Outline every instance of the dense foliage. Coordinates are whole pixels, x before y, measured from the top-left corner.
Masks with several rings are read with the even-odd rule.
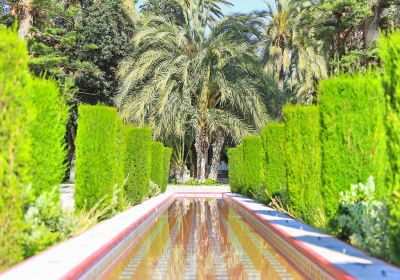
[[[343,75],[322,82],[320,88],[320,102],[322,131],[321,135],[324,158],[322,172],[326,210],[329,217],[333,217],[338,207],[339,196],[340,192],[345,190],[354,182],[360,182],[373,175],[378,187],[377,194],[382,195],[385,189],[385,179],[389,171],[387,167],[386,139],[384,123],[384,118],[386,110],[384,96],[379,75],[368,73],[364,75]]]
[[[232,148],[228,150],[229,172],[229,182],[232,192],[239,193],[241,193],[241,190],[242,184],[241,184],[243,168],[243,157],[242,146],[240,145],[235,148]]]
[[[79,106],[79,124],[76,142],[76,176],[75,199],[75,205],[76,209],[90,209],[101,200],[104,205],[111,204],[114,193],[114,189],[121,179],[115,177],[121,173],[118,170],[121,163],[117,161],[119,152],[120,152],[117,141],[118,129],[118,118],[116,110],[105,106]]]
[[[164,171],[163,173],[164,165],[164,148],[162,143],[158,142],[152,142],[151,145],[151,181],[158,185],[161,189],[165,185],[163,181],[164,177]]]
[[[400,265],[400,178],[400,44],[400,33],[396,32],[391,34],[380,41],[380,55],[384,64],[383,82],[385,90],[386,104],[387,113],[386,116],[386,125],[388,141],[389,157],[391,172],[388,182],[389,184],[389,192],[386,194],[391,216],[390,224],[391,228],[391,234],[394,241],[392,248],[393,259]]]
[[[65,143],[64,139],[66,131],[66,126],[69,113],[64,99],[60,95],[57,85],[53,82],[35,78],[31,81],[29,91],[31,94],[33,114],[34,118],[29,126],[32,144],[32,161],[31,172],[32,176],[33,190],[37,196],[44,192],[50,192],[56,186],[62,182],[65,175],[66,167],[65,162],[66,156]]]
[[[309,107],[295,106],[291,105],[284,108],[285,128],[285,158],[287,170],[287,196],[288,206],[299,216],[304,219],[304,221],[313,225],[325,222],[319,219],[324,218],[324,205],[321,190],[321,163],[322,163],[319,116],[319,109],[313,106]]]
[[[163,167],[162,172],[163,177],[162,180],[161,191],[165,191],[167,187],[169,180],[170,170],[172,151],[172,149],[168,147],[164,148],[164,150]]]
[[[125,195],[129,202],[134,203],[140,203],[145,196],[149,194],[150,190],[151,160],[151,132],[149,129],[135,128],[127,126],[126,128],[126,149],[125,170],[126,182],[124,186]]]
[[[365,184],[361,183],[354,185],[349,189],[340,193],[339,202],[339,211],[334,220],[335,226],[334,230],[336,235],[343,239],[364,250],[370,252],[374,255],[389,260],[390,248],[392,244],[390,237],[387,233],[389,229],[388,209],[385,202],[381,199],[377,200],[376,188],[373,177],[370,177]]]
[[[21,231],[25,226],[23,218],[24,191],[31,182],[31,174],[29,173],[31,160],[31,148],[28,127],[32,112],[29,106],[29,98],[26,85],[29,78],[27,66],[28,56],[25,43],[18,40],[17,35],[13,32],[4,28],[0,27],[0,249],[0,270],[22,260],[24,252],[21,240]]]
[[[242,190],[241,188],[242,193],[249,195],[258,193],[262,187],[264,183],[264,161],[265,155],[262,144],[261,137],[257,136],[248,136],[244,138],[243,147],[243,180],[244,182]]]
[[[265,185],[267,193],[272,197],[278,197],[285,198],[286,192],[286,162],[284,158],[285,156],[285,129],[284,124],[280,123],[275,123],[271,122],[265,127],[261,136],[262,138],[265,155],[265,164],[264,168],[265,180]]]

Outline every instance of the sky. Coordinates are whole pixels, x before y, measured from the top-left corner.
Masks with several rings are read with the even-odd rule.
[[[266,9],[266,5],[263,0],[230,0],[230,2],[235,5],[232,7],[224,8],[224,13],[227,15],[234,13],[244,13],[251,12],[257,10],[264,10]]]
[[[263,0],[230,0],[230,2],[235,5],[232,7],[227,7],[223,6],[222,8],[223,8],[225,14],[228,15],[235,13],[246,13],[251,12],[257,10],[264,10],[266,9],[266,5]],[[141,1],[140,2],[139,0],[139,6]]]

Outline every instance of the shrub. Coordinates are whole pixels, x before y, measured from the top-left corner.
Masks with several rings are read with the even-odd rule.
[[[379,186],[385,186],[385,177],[388,172],[386,154],[386,142],[384,122],[385,108],[384,96],[379,77],[370,73],[352,76],[344,75],[321,82],[321,99],[320,103],[322,132],[321,133],[323,152],[323,179],[325,207],[328,217],[333,217],[337,210],[340,191],[347,190],[351,183],[360,181],[372,174],[376,179]],[[384,190],[377,190],[380,195]]]
[[[389,255],[390,241],[389,235],[386,234],[389,228],[388,221],[388,210],[385,203],[382,199],[376,199],[376,188],[374,182],[374,178],[371,176],[365,185],[361,183],[351,186],[350,190],[345,191],[340,193],[339,210],[334,220],[336,227],[336,235],[345,240],[377,257],[388,259]]]
[[[242,194],[257,194],[264,183],[264,165],[265,155],[262,144],[261,137],[257,136],[248,136],[244,138],[243,149],[243,156],[244,185],[244,189],[242,189]]]
[[[285,129],[285,137],[286,143],[285,154],[287,170],[287,177],[288,203],[291,210],[306,222],[312,225],[320,225],[324,223],[323,216],[323,205],[320,187],[321,185],[321,149],[320,136],[319,111],[317,107],[313,106],[308,107],[288,105],[284,109],[284,117],[286,122]]]
[[[163,184],[163,180],[164,158],[164,147],[162,143],[158,142],[152,142],[151,145],[151,180],[156,184],[162,189]]]
[[[36,254],[44,250],[57,242],[61,241],[62,237],[67,237],[62,235],[64,230],[63,225],[63,214],[60,203],[59,196],[59,186],[55,185],[50,191],[44,190],[38,197],[36,190],[32,192],[33,200],[28,206],[24,217],[27,227],[23,234],[23,239],[25,251],[24,257],[27,258]]]
[[[387,104],[386,108],[387,112],[385,121],[387,132],[389,156],[389,161],[392,172],[392,176],[390,176],[388,181],[391,186],[390,193],[387,197],[387,201],[390,211],[390,216],[391,234],[393,241],[391,260],[400,265],[400,32],[392,32],[389,36],[380,38],[379,47],[380,56],[384,64],[384,70],[383,81]]]
[[[76,178],[75,207],[77,210],[86,209],[90,209],[100,200],[104,198],[103,205],[111,205],[113,198],[113,191],[115,187],[122,179],[118,177],[122,173],[119,171],[118,154],[120,152],[117,139],[120,122],[119,118],[115,109],[103,106],[87,106],[83,105],[79,107],[78,130],[76,140]]]
[[[33,178],[33,188],[34,194],[38,197],[41,193],[51,191],[54,186],[58,186],[62,181],[64,177],[66,169],[65,160],[66,156],[65,143],[64,139],[66,130],[66,125],[69,112],[64,99],[60,97],[57,86],[54,82],[38,79],[33,79],[30,85],[29,91],[35,113],[34,118],[30,126],[30,134],[32,142],[32,164],[31,171]]]
[[[31,178],[29,174],[30,166],[30,151],[29,124],[32,112],[30,110],[26,84],[29,78],[27,66],[28,62],[28,56],[25,42],[19,40],[17,34],[0,26],[0,249],[0,271],[11,265],[21,261],[23,257],[23,247],[21,241],[21,234],[25,226],[23,219],[23,207],[24,201],[23,192],[31,182]]]
[[[264,129],[262,135],[263,146],[265,153],[265,182],[266,190],[271,197],[280,196],[283,201],[285,201],[286,193],[286,165],[284,156],[285,154],[285,129],[284,124],[280,123],[269,123]]]
[[[243,157],[239,148],[232,148],[228,150],[229,176],[229,182],[232,192],[238,193],[239,192],[241,187],[239,175],[240,171],[239,167],[241,163]]]
[[[126,152],[125,175],[127,179],[125,186],[125,194],[127,199],[132,203],[140,203],[146,195],[148,195],[150,191],[151,159],[151,133],[150,129],[142,128],[126,127]]]
[[[162,183],[161,188],[162,186],[162,191],[163,193],[166,189],[168,184],[170,169],[171,163],[172,149],[168,147],[167,146],[164,150],[163,169],[163,176]]]

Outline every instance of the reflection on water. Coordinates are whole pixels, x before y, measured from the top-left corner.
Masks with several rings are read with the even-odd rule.
[[[176,200],[164,215],[160,217],[145,236],[127,255],[106,278],[123,280],[136,279],[172,279],[176,280],[184,279],[303,279],[303,277],[261,237],[227,204],[223,200],[191,199]]]

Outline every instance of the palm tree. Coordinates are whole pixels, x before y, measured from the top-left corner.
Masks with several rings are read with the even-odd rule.
[[[266,122],[267,112],[264,102],[264,95],[261,89],[266,80],[262,79],[257,63],[258,59],[253,53],[247,43],[239,43],[229,40],[226,30],[226,25],[229,19],[217,20],[222,14],[218,4],[227,4],[227,1],[177,0],[181,7],[185,18],[185,24],[180,26],[161,17],[151,16],[142,20],[142,27],[133,40],[136,46],[136,52],[121,66],[121,90],[115,102],[125,119],[137,125],[147,125],[153,129],[155,138],[164,140],[173,137],[182,137],[193,135],[197,159],[197,181],[205,182],[205,171],[208,154],[212,138],[219,144],[213,146],[213,170],[210,174],[215,178],[215,172],[225,137],[239,143],[244,135],[257,132]]]
[[[300,20],[305,6],[310,5],[309,1],[287,0],[276,0],[272,3],[266,1],[267,7],[266,13],[262,14],[266,22],[262,27],[262,37],[260,41],[260,46],[263,51],[264,68],[266,72],[276,80],[281,91],[292,91],[296,92],[296,98],[304,103],[309,103],[312,99],[312,95],[316,81],[327,76],[327,67],[325,57],[321,55],[323,44],[312,37],[312,30],[304,30],[300,24]]]

